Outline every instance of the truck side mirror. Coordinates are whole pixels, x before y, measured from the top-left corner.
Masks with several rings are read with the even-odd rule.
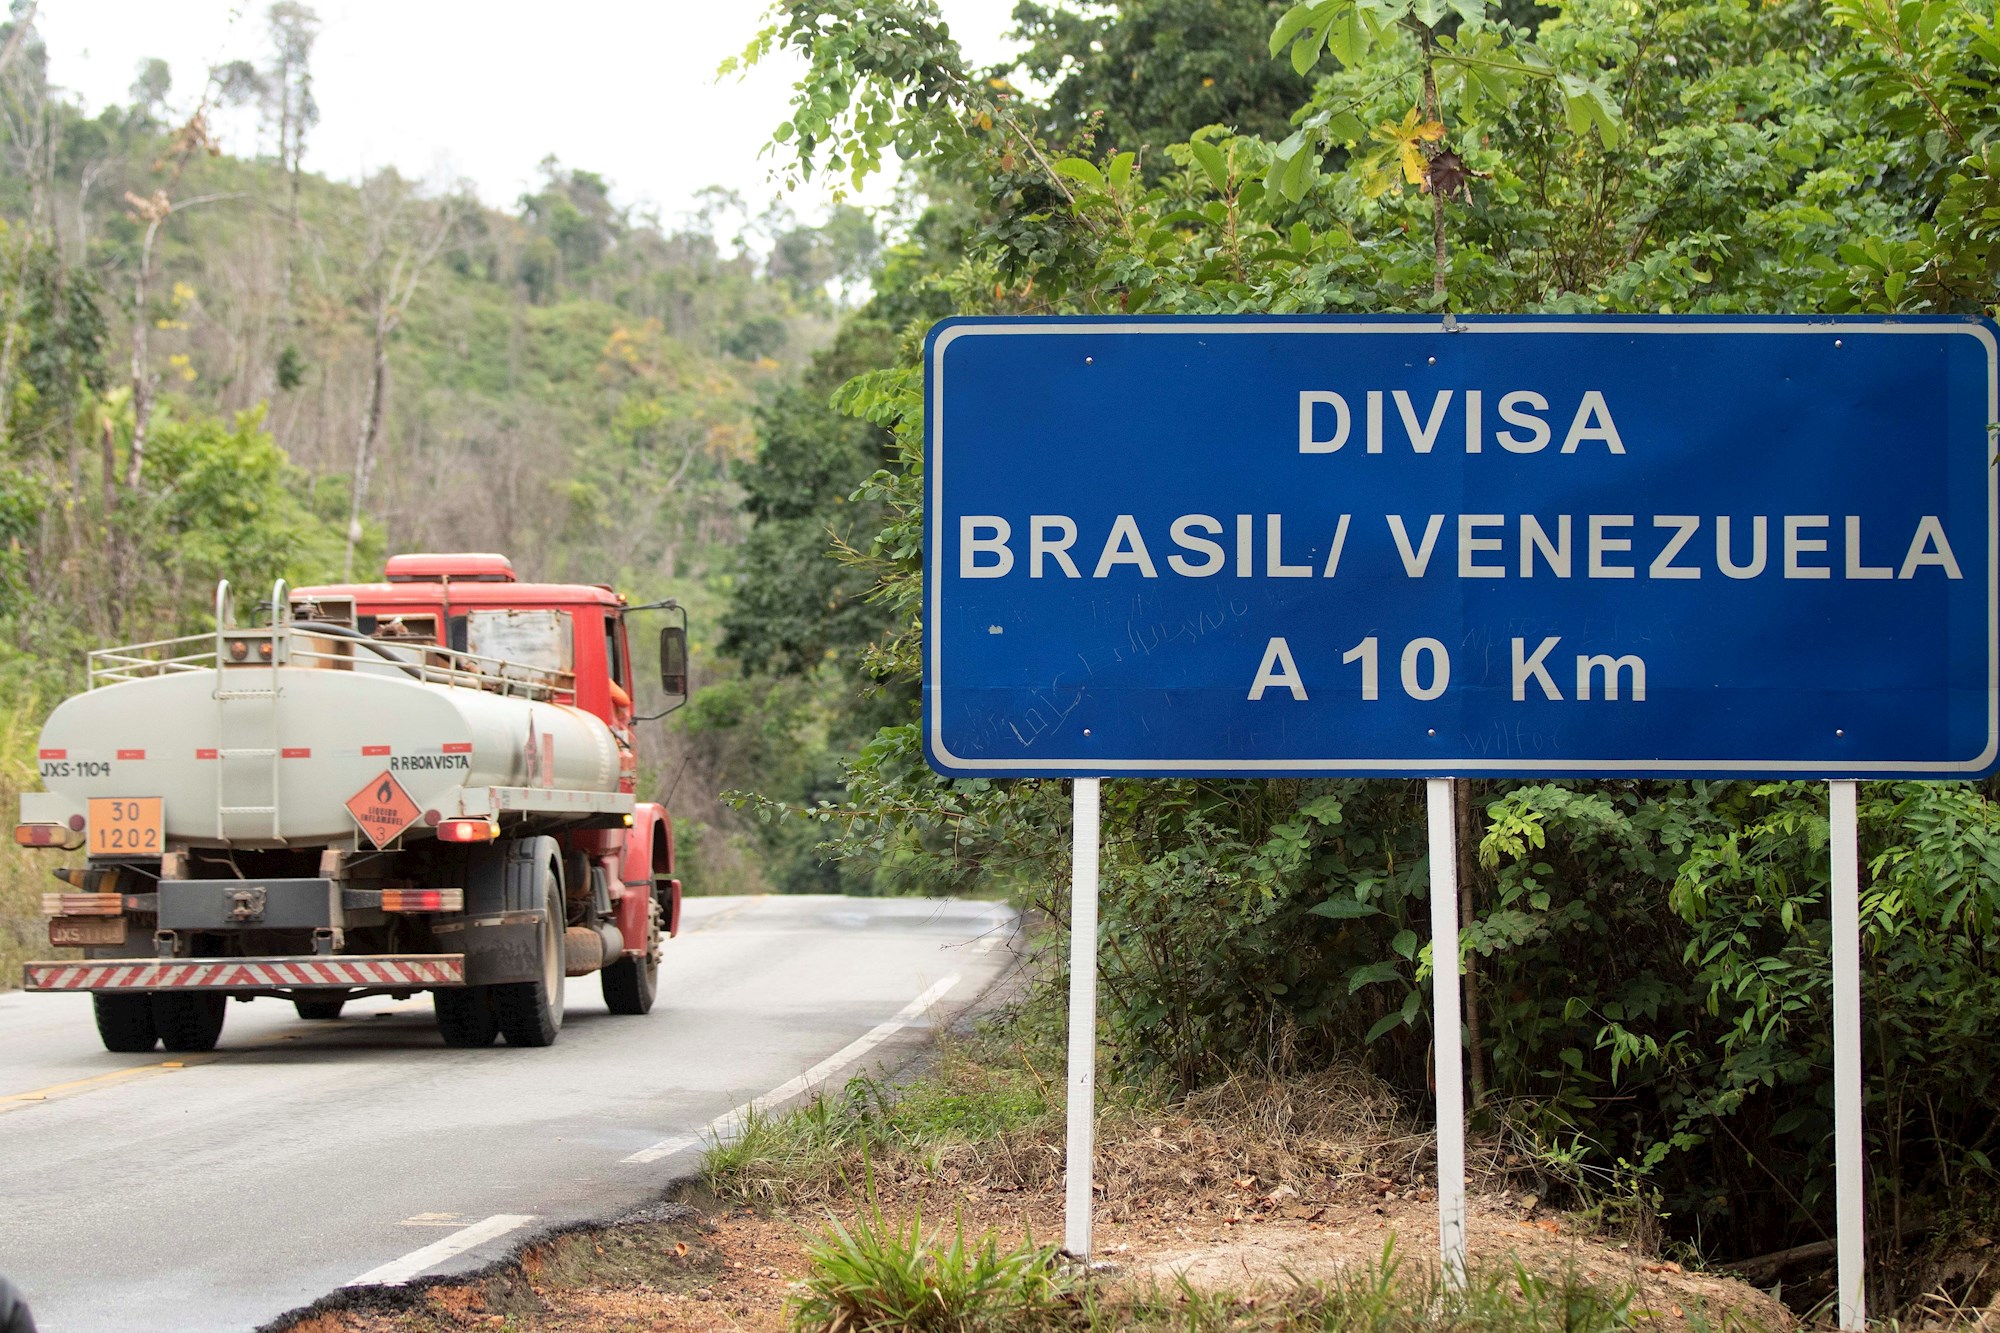
[[[688,655],[686,629],[680,626],[666,626],[660,631],[659,650],[662,689],[670,697],[683,700],[688,696]]]

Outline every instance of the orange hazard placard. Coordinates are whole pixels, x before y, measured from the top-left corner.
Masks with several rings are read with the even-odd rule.
[[[349,811],[378,848],[384,847],[420,816],[420,808],[391,773],[386,771],[345,802]]]

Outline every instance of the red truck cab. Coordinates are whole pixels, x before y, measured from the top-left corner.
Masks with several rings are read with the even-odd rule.
[[[508,557],[495,553],[420,554],[390,556],[381,583],[323,585],[293,590],[294,599],[352,598],[359,631],[374,635],[395,624],[414,642],[430,642],[461,653],[468,652],[471,611],[555,611],[569,617],[573,630],[569,665],[574,690],[557,700],[599,717],[610,727],[621,748],[622,790],[632,792],[636,762],[633,757],[634,685],[629,640],[623,616],[627,600],[607,585],[544,584],[519,582]]]

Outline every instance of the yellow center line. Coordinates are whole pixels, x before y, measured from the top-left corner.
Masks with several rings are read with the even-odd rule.
[[[243,1042],[225,1050],[181,1054],[175,1058],[150,1064],[127,1067],[20,1093],[0,1095],[0,1115],[122,1084],[133,1080],[224,1060],[231,1055],[299,1040],[307,1034],[298,1032],[279,1032]],[[402,1012],[417,1005],[415,999],[395,1004],[380,1012],[384,1014]],[[323,1035],[337,1035],[337,1028]]]
[[[180,1059],[118,1069],[81,1079],[55,1084],[39,1089],[0,1097],[0,1115],[48,1101],[61,1099],[129,1081],[136,1078],[171,1072],[195,1063],[204,1063],[215,1057],[191,1055]]]

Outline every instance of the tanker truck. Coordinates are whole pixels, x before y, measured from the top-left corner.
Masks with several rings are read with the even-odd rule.
[[[51,947],[80,950],[81,957],[25,963],[26,990],[89,992],[103,1045],[117,1052],[212,1050],[232,998],[283,997],[306,1019],[335,1019],[349,999],[428,993],[446,1046],[549,1046],[563,1025],[566,981],[595,972],[613,1014],[644,1015],[657,995],[662,940],[677,934],[681,895],[668,810],[635,796],[634,728],[687,698],[686,615],[673,601],[633,607],[608,586],[521,583],[503,555],[406,553],[388,560],[383,582],[272,590],[270,602],[240,624],[227,581],[218,586],[212,632],[91,652],[88,689],[55,708],[39,737],[40,792],[24,793],[16,843],[70,854],[43,900]],[[664,711],[637,717],[627,622],[657,612]]]

